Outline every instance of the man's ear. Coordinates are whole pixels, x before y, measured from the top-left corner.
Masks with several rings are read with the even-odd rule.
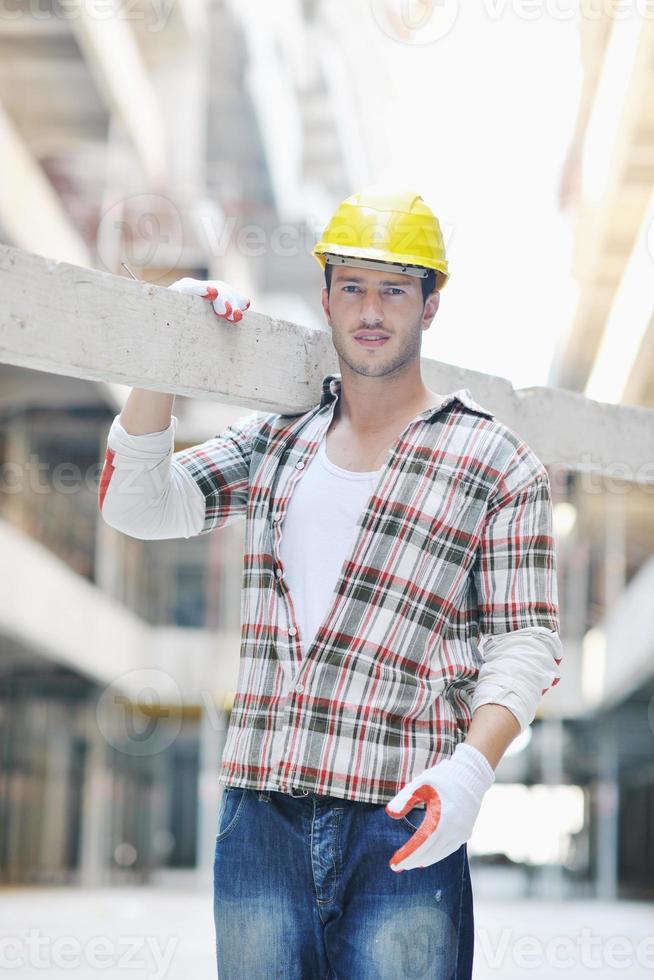
[[[440,299],[440,291],[434,290],[427,298],[424,305],[422,320],[422,325],[423,329],[427,329],[431,323],[439,307]]]

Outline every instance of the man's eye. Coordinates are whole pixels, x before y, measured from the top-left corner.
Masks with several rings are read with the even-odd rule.
[[[400,294],[404,294],[405,290],[399,287],[390,287],[388,291],[393,294],[396,295]]]
[[[345,291],[352,290],[358,291],[359,287],[355,285],[347,285],[343,287],[344,292]]]

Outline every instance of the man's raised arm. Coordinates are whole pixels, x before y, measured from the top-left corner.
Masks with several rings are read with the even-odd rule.
[[[121,413],[115,417],[108,434],[105,460],[99,484],[98,508],[106,523],[131,536],[143,539],[190,537],[223,526],[244,515],[248,498],[251,439],[261,424],[261,413],[248,413],[220,434],[187,450],[173,452],[177,419],[172,413],[175,395],[143,389],[133,388]],[[250,301],[223,282],[182,279],[168,288],[210,300],[216,316],[238,323]]]

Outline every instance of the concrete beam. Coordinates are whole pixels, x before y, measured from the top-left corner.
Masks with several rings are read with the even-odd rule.
[[[338,369],[337,357],[327,329],[311,329],[249,310],[238,325],[217,320],[207,302],[198,297],[184,296],[162,287],[42,258],[7,246],[0,246],[0,362],[62,375],[181,394],[264,411],[300,414],[319,402],[321,377]],[[527,441],[544,464],[654,483],[654,412],[645,408],[614,405],[590,400],[579,393],[556,388],[536,387],[517,390],[505,379],[422,358],[422,372],[427,386],[445,393],[467,386],[476,400]]]
[[[130,670],[150,666],[150,626],[67,566],[46,547],[6,520],[0,519],[0,550],[12,569],[0,593],[0,621],[2,633],[22,648],[32,651],[48,661],[63,665],[101,684],[106,684]],[[34,615],[35,602],[40,608],[39,616]],[[65,610],[76,609],[73,617]]]
[[[71,223],[57,195],[45,174],[2,105],[0,103],[0,159],[2,163],[2,178],[0,182],[0,222],[13,242],[22,248],[29,249],[37,247],[46,254],[58,259],[69,261],[83,266],[90,263],[90,256],[83,239]]]
[[[579,146],[581,187],[572,273],[580,288],[578,303],[569,331],[561,346],[560,367],[556,381],[565,386],[583,388],[596,361],[608,318],[651,198],[654,164],[651,146],[643,146],[643,134],[651,134],[654,123],[651,94],[654,77],[654,23],[650,17],[617,18],[611,28],[605,57],[598,72],[583,143]]]
[[[130,26],[117,9],[108,17],[98,18],[97,14],[81,0],[71,0],[75,12],[70,17],[70,25],[100,94],[108,109],[120,119],[141,163],[145,176],[156,186],[162,184],[167,175],[165,130],[161,105]]]
[[[240,632],[233,630],[192,629],[176,627],[154,627],[71,569],[45,546],[6,520],[0,518],[0,552],[12,569],[0,594],[0,645],[25,650],[47,662],[59,664],[79,673],[102,686],[114,685],[132,698],[142,695],[144,671],[152,672],[150,682],[160,686],[161,701],[176,704],[207,704],[207,698],[222,698],[235,688],[239,664]]]
[[[615,402],[624,401],[626,392],[633,384],[634,376],[642,371],[641,359],[648,332],[654,330],[654,301],[650,287],[652,276],[651,232],[654,227],[654,194],[652,194],[649,205],[645,212],[637,238],[607,317],[591,373],[584,390],[589,397],[602,397]]]

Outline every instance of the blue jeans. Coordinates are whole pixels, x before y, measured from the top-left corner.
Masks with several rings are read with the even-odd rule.
[[[387,815],[383,805],[309,793],[305,796],[225,786],[220,808],[214,858],[214,912],[218,980],[401,980],[405,978],[432,980],[471,980],[474,936],[472,893],[466,845],[444,859],[428,867],[394,873],[389,866],[390,856],[411,837],[426,812],[418,806],[397,821]]]

